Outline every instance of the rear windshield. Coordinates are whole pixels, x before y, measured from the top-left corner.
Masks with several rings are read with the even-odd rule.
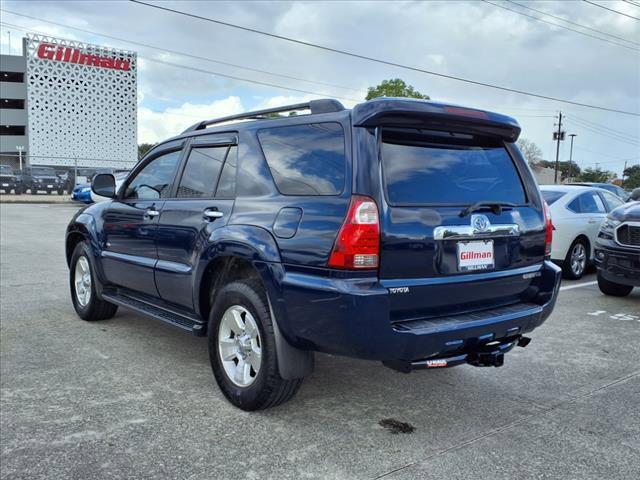
[[[547,190],[545,191],[541,191],[542,196],[548,205],[551,205],[566,194],[566,192],[556,191]]]
[[[431,135],[425,135],[391,132],[387,133],[383,131],[381,153],[388,200],[391,205],[468,205],[480,201],[502,203],[525,204],[526,198],[522,183],[513,161],[504,147],[497,141],[481,141],[469,135],[453,135],[449,138],[437,138]]]
[[[10,166],[0,165],[0,172],[4,174],[13,174],[13,171]]]

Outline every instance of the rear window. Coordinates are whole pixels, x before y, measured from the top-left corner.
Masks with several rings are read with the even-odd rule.
[[[468,135],[449,139],[394,132],[389,134],[383,133],[381,153],[388,200],[391,205],[468,205],[480,201],[503,203],[524,204],[526,199],[522,183],[513,161],[504,147],[500,143],[489,141],[479,141]]]
[[[278,190],[284,195],[338,195],[344,190],[346,165],[344,132],[340,123],[314,123],[316,124],[297,125],[260,130],[258,135],[264,154]]]
[[[556,191],[551,191],[547,190],[545,191],[541,191],[542,196],[548,205],[551,205],[566,194],[566,192]]]

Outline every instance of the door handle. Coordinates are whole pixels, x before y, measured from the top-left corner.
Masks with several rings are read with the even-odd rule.
[[[203,213],[204,218],[211,221],[215,220],[215,219],[223,217],[223,212],[216,210],[210,209],[206,209]]]
[[[149,209],[145,210],[144,218],[147,219],[152,219],[159,215],[161,213],[153,208],[147,208]]]

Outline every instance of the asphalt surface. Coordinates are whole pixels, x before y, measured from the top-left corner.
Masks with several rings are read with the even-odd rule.
[[[565,282],[554,314],[533,336],[530,346],[510,352],[503,368],[462,367],[401,375],[375,363],[317,354],[315,370],[292,401],[278,408],[256,413],[239,412],[224,400],[210,372],[205,340],[123,309],[112,320],[90,323],[77,318],[70,303],[63,243],[65,226],[77,207],[67,205],[0,205],[0,388],[0,477],[4,479],[271,479],[482,479],[639,479],[640,470],[640,288],[626,298],[609,298],[599,293],[593,273],[577,282]],[[414,427],[412,433],[393,433],[378,422],[391,418]]]

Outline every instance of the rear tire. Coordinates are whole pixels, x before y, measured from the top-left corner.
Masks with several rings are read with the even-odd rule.
[[[35,195],[37,194],[37,190],[36,189],[32,187],[30,190],[31,195]]]
[[[604,278],[598,270],[597,278],[599,289],[600,287],[601,292],[607,295],[619,297],[623,297],[630,294],[634,287],[629,285],[625,285],[612,282]]]
[[[108,319],[114,316],[118,309],[118,306],[98,298],[96,291],[96,282],[94,269],[90,259],[92,254],[88,245],[86,242],[79,242],[73,253],[70,264],[70,273],[69,277],[72,303],[79,317],[87,321],[94,321]]]
[[[246,279],[228,284],[216,293],[209,319],[208,330],[209,355],[214,376],[222,392],[231,403],[242,410],[251,411],[277,406],[291,399],[302,385],[302,379],[286,380],[279,375],[273,323],[264,290],[260,281],[255,279]],[[236,323],[230,320],[239,318],[240,322]],[[245,363],[249,366],[244,374]],[[239,375],[233,376],[234,370]],[[227,360],[223,361],[223,355]]]
[[[578,238],[571,244],[564,261],[562,265],[563,277],[567,279],[577,280],[583,276],[589,263],[589,248],[586,241],[582,238]]]

